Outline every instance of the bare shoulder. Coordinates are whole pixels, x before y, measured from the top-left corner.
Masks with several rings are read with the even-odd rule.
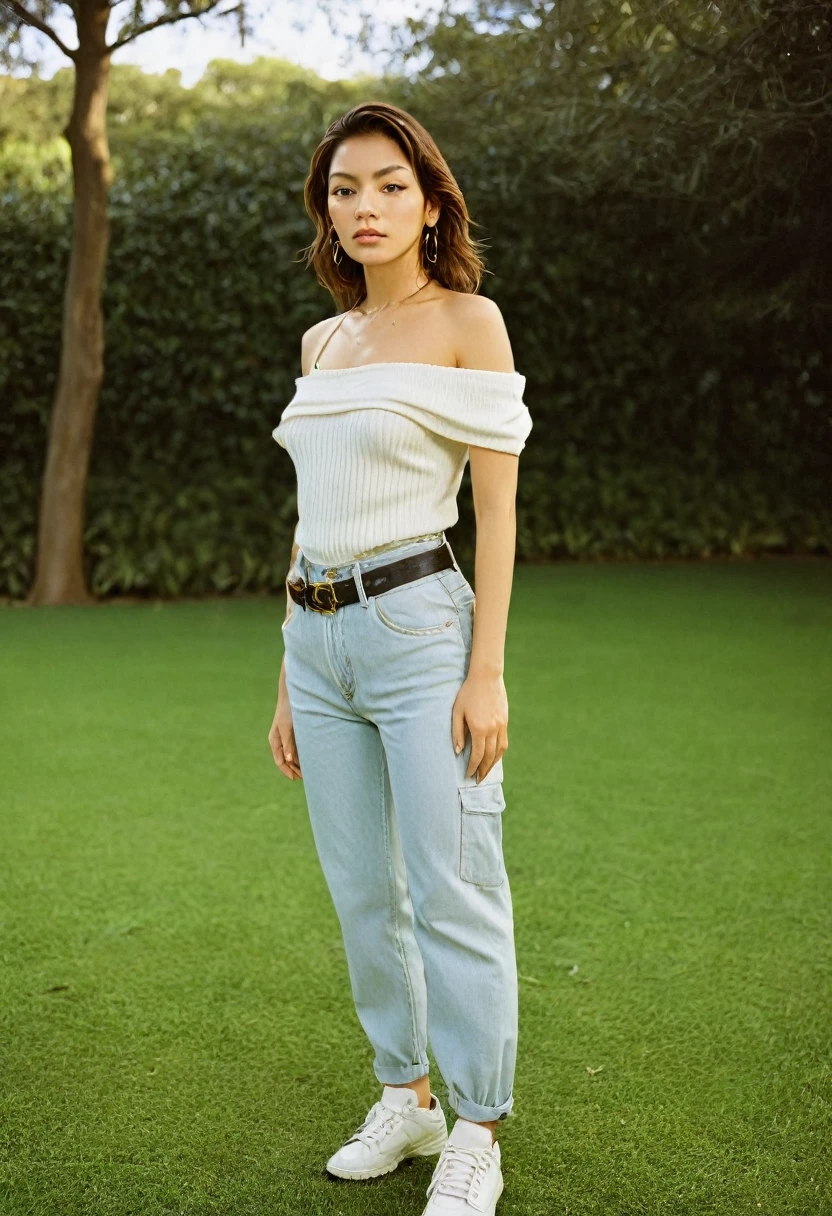
[[[514,372],[514,361],[509,337],[500,308],[494,301],[482,295],[450,291],[446,293],[445,302],[450,330],[453,335],[457,366],[466,368],[507,372]]]
[[[330,330],[340,319],[343,314],[338,314],[325,318],[311,326],[303,335],[301,343],[301,353],[302,375],[307,375],[311,372],[314,361]]]

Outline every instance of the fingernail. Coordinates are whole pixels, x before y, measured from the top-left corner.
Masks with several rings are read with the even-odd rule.
[[[458,743],[455,746],[455,754],[459,754],[461,747]]]
[[[289,762],[293,762],[293,756],[291,752],[286,752],[286,757]]]

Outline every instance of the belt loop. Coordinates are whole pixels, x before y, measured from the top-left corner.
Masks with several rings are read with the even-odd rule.
[[[300,565],[302,573],[302,580],[304,584],[303,591],[302,607],[304,612],[308,610],[307,593],[307,588],[309,580],[308,575],[308,568],[306,556],[302,548],[303,547],[299,547],[298,556],[300,560]]]
[[[457,562],[450,543],[445,536],[443,532],[444,542],[450,553],[453,563],[453,565],[457,572],[464,575],[462,571]]]
[[[360,567],[360,562],[356,561],[353,566],[353,576],[361,604],[365,608],[369,608],[367,596],[363,584]]]

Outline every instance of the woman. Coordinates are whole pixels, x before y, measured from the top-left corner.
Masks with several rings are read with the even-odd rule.
[[[514,558],[518,457],[532,426],[501,314],[493,302],[476,294],[484,267],[471,240],[465,200],[435,142],[412,116],[392,105],[368,102],[333,123],[313,155],[304,199],[318,231],[307,257],[342,311],[305,333],[297,389],[273,435],[296,465],[299,519],[292,553],[277,708],[268,739],[277,765],[291,780],[302,776],[316,848],[341,926],[356,1011],[375,1052],[374,1071],[383,1091],[358,1129],[326,1164],[340,1178],[365,1179],[392,1171],[407,1157],[439,1153],[423,1216],[493,1214],[503,1185],[495,1126],[511,1112],[517,1033],[517,990],[511,898],[502,855],[503,759],[508,743],[503,662]],[[458,518],[456,495],[469,457],[477,522],[476,599],[443,534]],[[428,1076],[428,1037],[457,1119],[450,1134]]]

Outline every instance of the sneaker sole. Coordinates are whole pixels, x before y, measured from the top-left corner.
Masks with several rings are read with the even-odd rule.
[[[442,1151],[447,1141],[447,1135],[443,1135],[441,1139],[430,1142],[428,1146],[406,1151],[402,1156],[385,1166],[362,1170],[352,1171],[343,1167],[326,1165],[327,1172],[339,1178],[353,1180],[366,1180],[385,1175],[394,1171],[403,1161],[417,1157],[436,1155]]]

